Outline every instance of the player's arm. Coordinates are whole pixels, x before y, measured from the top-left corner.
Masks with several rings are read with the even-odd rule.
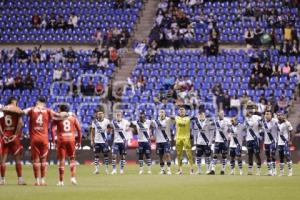
[[[131,122],[129,126],[129,128],[131,128],[133,134],[136,135],[138,134],[137,130],[137,126]]]
[[[23,110],[17,107],[11,107],[5,106],[1,108],[0,107],[0,111],[7,113],[15,114],[19,115],[23,115],[24,114]]]
[[[28,113],[32,110],[31,106],[30,108],[27,108],[23,110],[23,113],[26,115],[30,114]]]
[[[79,148],[81,146],[82,138],[82,133],[81,129],[80,124],[77,118],[75,118],[75,127],[77,134],[76,143]]]
[[[0,125],[0,136],[4,135],[3,134],[3,130],[1,124]]]
[[[65,119],[71,115],[73,114],[71,112],[71,114],[67,112],[63,112],[59,113],[52,110],[50,110],[50,115],[52,119],[57,120],[63,120]]]
[[[95,132],[95,128],[93,124],[92,125],[92,126],[90,130],[90,134],[91,146],[95,145],[94,144]]]
[[[14,133],[15,137],[16,136],[21,133],[22,128],[24,124],[21,116],[20,118],[19,116],[16,129]]]

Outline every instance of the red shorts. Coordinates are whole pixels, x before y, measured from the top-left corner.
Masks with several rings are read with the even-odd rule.
[[[23,147],[20,141],[20,138],[18,137],[17,136],[14,140],[8,143],[4,143],[4,142],[1,138],[1,149],[0,151],[2,155],[4,154],[8,154],[10,153],[14,155],[16,155],[22,153],[23,149]]]
[[[40,158],[44,158],[47,157],[48,153],[48,141],[44,140],[38,140],[32,139],[31,142],[31,155],[32,159]]]
[[[58,141],[57,146],[57,156],[58,160],[64,159],[67,157],[65,156],[71,157],[75,157],[75,142],[73,141]]]

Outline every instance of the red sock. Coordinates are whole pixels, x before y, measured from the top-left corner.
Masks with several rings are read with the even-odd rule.
[[[64,163],[62,164],[61,162],[59,165],[59,180],[62,181],[64,180]]]
[[[41,178],[44,178],[46,174],[47,166],[47,162],[42,162],[41,165],[40,170],[41,168]]]
[[[40,176],[40,166],[41,164],[37,162],[34,162],[33,165],[33,170],[35,179],[39,178]]]
[[[75,177],[76,171],[76,165],[75,160],[72,160],[70,163],[70,165],[71,177]]]
[[[1,177],[5,177],[6,168],[6,164],[4,163],[2,163],[1,166]]]
[[[15,167],[17,174],[18,177],[22,177],[22,163],[21,162],[17,162],[15,165]]]

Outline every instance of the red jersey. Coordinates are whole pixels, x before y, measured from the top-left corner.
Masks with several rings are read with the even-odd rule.
[[[63,120],[58,120],[53,122],[53,128],[55,128],[56,126],[57,140],[59,142],[67,142],[65,141],[71,142],[75,142],[76,134],[77,132],[77,139],[78,143],[81,143],[81,129],[78,121],[76,117],[74,116],[69,116],[69,117]],[[53,133],[54,131],[53,129],[52,133],[52,137],[54,137]]]
[[[30,138],[33,139],[40,139],[49,141],[48,140],[48,133],[49,123],[52,118],[52,113],[53,111],[47,108],[37,107],[33,107],[29,110],[28,115],[30,119],[29,122],[29,128]]]
[[[15,132],[17,128],[18,122],[20,116],[16,114],[8,113],[4,112],[4,114],[2,118],[0,118],[0,124],[2,128],[4,136],[9,137],[16,133]]]

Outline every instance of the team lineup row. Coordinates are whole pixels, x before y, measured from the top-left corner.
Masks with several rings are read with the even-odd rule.
[[[229,119],[224,117],[224,112],[220,111],[215,119],[207,118],[201,109],[197,115],[193,117],[186,116],[185,107],[180,107],[178,116],[167,117],[164,110],[159,110],[159,117],[154,120],[147,120],[144,113],[140,113],[137,121],[130,122],[123,118],[121,111],[117,112],[114,120],[105,119],[103,111],[97,111],[96,118],[92,121],[91,140],[94,150],[95,175],[99,173],[99,154],[103,153],[106,174],[108,173],[109,159],[109,147],[107,139],[108,134],[112,134],[113,138],[112,153],[112,174],[116,174],[117,156],[120,155],[120,174],[124,173],[124,168],[126,161],[127,138],[126,134],[129,130],[138,137],[138,145],[137,152],[140,169],[138,174],[143,174],[144,156],[148,167],[148,173],[151,173],[151,153],[150,140],[155,139],[160,162],[161,174],[171,174],[171,141],[175,140],[179,171],[175,174],[183,175],[182,169],[183,149],[185,149],[190,165],[190,173],[194,175],[194,160],[192,154],[192,140],[196,148],[196,163],[198,168],[197,173],[202,174],[201,159],[205,157],[206,173],[211,175],[215,174],[215,169],[219,155],[221,159],[221,174],[225,174],[225,169],[227,161],[227,155],[229,150],[231,174],[235,174],[235,161],[237,160],[240,171],[242,175],[242,164],[241,155],[243,142],[246,142],[248,157],[248,174],[252,176],[253,162],[253,157],[256,157],[257,169],[257,175],[260,175],[261,164],[260,151],[260,143],[264,142],[268,169],[268,175],[276,175],[276,153],[278,149],[280,164],[280,177],[284,174],[285,160],[288,165],[288,175],[292,177],[292,165],[289,147],[292,126],[286,119],[284,113],[277,113],[276,119],[271,112],[266,111],[263,117],[253,114],[251,110],[247,111],[244,122],[240,124],[236,118]],[[45,179],[46,175],[48,146],[48,131],[51,121],[52,129],[52,141],[56,142],[59,172],[59,179],[58,186],[64,186],[64,163],[68,156],[70,161],[71,181],[73,185],[77,184],[75,176],[76,167],[75,162],[75,147],[81,145],[81,132],[80,125],[75,115],[69,112],[69,108],[64,105],[59,106],[58,113],[45,107],[46,100],[42,97],[37,99],[36,106],[22,110],[17,106],[17,98],[10,97],[6,106],[1,109],[4,113],[0,117],[1,153],[1,170],[0,184],[5,184],[6,162],[8,153],[12,153],[15,158],[19,186],[26,184],[22,177],[22,166],[21,162],[22,148],[20,141],[23,126],[22,115],[27,115],[29,119],[29,133],[34,176],[36,181],[35,185],[46,185]],[[172,138],[171,127],[174,123],[176,127],[176,135]],[[210,147],[214,144],[213,153]]]
[[[243,143],[247,145],[248,159],[248,174],[252,176],[253,170],[253,158],[256,158],[257,167],[256,174],[261,175],[261,168],[260,145],[263,141],[267,160],[268,176],[277,175],[276,166],[276,153],[278,150],[280,163],[280,176],[284,175],[284,160],[288,165],[288,175],[292,177],[292,164],[289,146],[291,139],[292,126],[285,117],[284,113],[277,113],[277,118],[274,117],[272,112],[266,111],[263,116],[254,115],[251,110],[247,110],[244,123],[239,123],[235,117],[229,119],[224,117],[224,113],[221,109],[215,119],[207,118],[204,111],[200,110],[197,116],[193,117],[186,116],[186,111],[184,107],[179,107],[179,116],[173,117],[167,117],[164,110],[159,110],[159,117],[154,120],[148,120],[143,112],[139,114],[139,120],[130,122],[122,117],[122,112],[117,112],[116,118],[111,121],[103,117],[105,112],[97,111],[96,118],[92,123],[91,139],[94,150],[95,175],[99,173],[99,154],[103,152],[104,158],[105,170],[108,174],[109,159],[108,158],[109,146],[107,142],[107,133],[113,133],[112,158],[113,175],[117,173],[116,166],[117,155],[120,155],[120,174],[124,173],[124,169],[126,150],[126,133],[130,128],[138,138],[138,145],[137,152],[140,169],[139,174],[143,174],[144,156],[145,156],[149,174],[151,174],[151,140],[156,140],[156,151],[159,157],[161,169],[161,174],[172,174],[171,169],[171,141],[175,139],[178,164],[179,168],[177,174],[183,174],[182,167],[183,149],[185,149],[190,165],[190,173],[194,174],[193,164],[194,160],[192,154],[192,145],[196,145],[196,154],[197,174],[202,174],[201,163],[202,156],[205,158],[206,170],[207,174],[214,175],[218,157],[221,159],[221,174],[224,175],[227,161],[227,155],[229,151],[231,175],[235,175],[235,163],[237,159],[240,172],[242,176],[242,161],[241,156]],[[172,123],[176,125],[176,133],[174,138],[172,137],[171,130]],[[165,163],[167,167],[165,170]]]

